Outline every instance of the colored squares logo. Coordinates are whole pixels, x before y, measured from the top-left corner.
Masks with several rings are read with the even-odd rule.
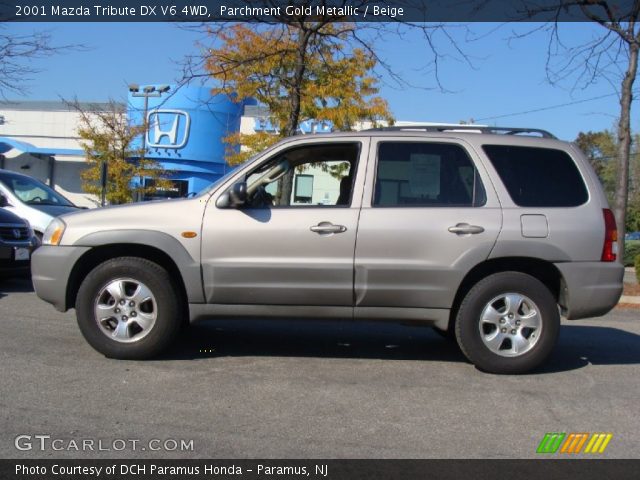
[[[602,454],[606,449],[613,436],[611,433],[570,433],[553,432],[545,434],[535,453],[544,454],[552,454],[556,453],[573,454],[585,453],[588,454]]]
[[[593,434],[587,445],[585,449],[585,453],[603,453],[607,447],[612,437],[612,433],[601,433],[599,434]]]
[[[548,454],[556,452],[562,443],[566,435],[565,433],[546,433],[543,439],[539,445],[536,452]]]
[[[570,433],[567,437],[560,450],[560,453],[578,453],[581,451],[589,436],[589,433]]]

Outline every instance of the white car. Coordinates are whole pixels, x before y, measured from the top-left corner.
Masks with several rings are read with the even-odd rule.
[[[7,202],[6,209],[29,222],[39,239],[52,219],[60,215],[81,209],[63,196],[38,180],[28,176],[14,172],[0,169],[0,194],[6,198]]]

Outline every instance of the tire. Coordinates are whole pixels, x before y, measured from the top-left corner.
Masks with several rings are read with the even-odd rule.
[[[84,337],[92,347],[109,358],[122,359],[149,359],[161,353],[176,337],[181,325],[181,296],[167,271],[157,264],[148,260],[136,257],[119,257],[104,262],[96,267],[86,276],[79,289],[76,302],[77,322]]]
[[[550,355],[556,343],[560,325],[560,315],[555,299],[546,286],[534,277],[518,272],[504,272],[494,274],[480,281],[467,293],[460,306],[456,319],[455,330],[458,343],[465,356],[479,369],[486,372],[500,374],[517,374],[529,372],[541,364]]]

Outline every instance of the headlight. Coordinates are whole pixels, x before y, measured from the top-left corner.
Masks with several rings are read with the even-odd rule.
[[[66,224],[61,220],[56,218],[50,222],[44,233],[42,241],[43,245],[51,245],[55,246],[59,245],[66,227]]]

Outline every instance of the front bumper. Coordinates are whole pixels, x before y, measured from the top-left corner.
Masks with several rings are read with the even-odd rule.
[[[624,269],[623,265],[617,262],[572,262],[568,263],[556,263],[555,265],[561,273],[564,281],[560,299],[560,303],[563,308],[563,315],[569,320],[601,316],[609,312],[618,302],[623,290],[623,283]]]
[[[67,287],[72,270],[79,258],[91,248],[89,247],[65,246],[42,246],[33,253],[31,264],[32,281],[36,294],[43,300],[52,304],[58,311],[66,311],[69,307],[67,303]]]
[[[15,246],[11,245],[3,244],[0,245],[0,273],[28,273],[30,265],[30,259],[33,252],[34,246],[29,243],[28,244]],[[29,258],[24,260],[16,260],[16,248],[28,249],[29,253]]]

